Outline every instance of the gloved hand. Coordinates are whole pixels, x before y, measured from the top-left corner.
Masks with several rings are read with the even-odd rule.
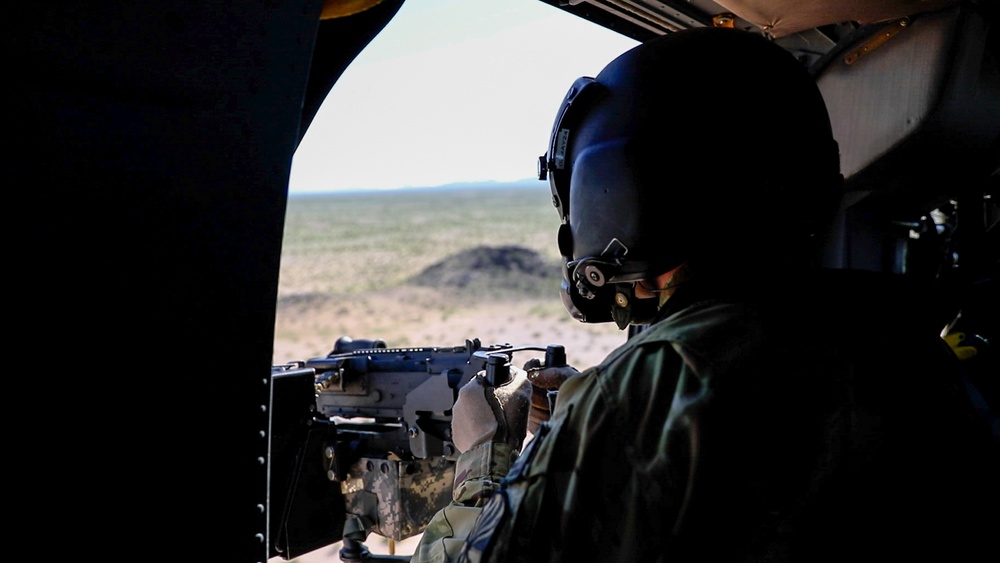
[[[453,407],[452,430],[452,440],[459,452],[466,452],[477,446],[490,441],[506,443],[519,452],[526,435],[529,408],[531,401],[532,388],[525,371],[510,365],[510,379],[507,383],[494,387],[489,386],[482,371],[459,390],[459,396]]]
[[[549,419],[551,415],[548,395],[550,391],[556,391],[566,379],[579,374],[578,370],[568,365],[545,367],[543,361],[537,358],[533,358],[524,364],[524,369],[532,386],[531,405],[528,422],[528,430],[531,434],[535,434],[539,425]]]

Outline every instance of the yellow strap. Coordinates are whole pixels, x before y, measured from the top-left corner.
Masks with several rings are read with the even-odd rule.
[[[966,333],[958,332],[948,334],[943,337],[944,340],[960,360],[964,360],[972,357],[977,354],[977,349],[973,346],[962,346],[961,344],[966,338]]]

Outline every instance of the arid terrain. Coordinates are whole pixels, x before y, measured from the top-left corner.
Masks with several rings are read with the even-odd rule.
[[[550,286],[549,291],[519,290],[498,286],[503,278],[521,275],[516,266],[506,261],[488,265],[476,270],[461,271],[460,266],[453,261],[445,265],[450,271],[474,276],[473,286],[459,286],[454,279],[426,285],[411,281],[395,287],[370,291],[358,294],[290,297],[279,300],[274,357],[277,363],[297,359],[306,359],[327,354],[340,336],[349,336],[356,339],[383,339],[391,347],[418,346],[460,346],[468,339],[478,338],[485,344],[538,345],[559,344],[565,346],[569,363],[580,368],[599,362],[613,347],[624,341],[625,335],[612,325],[586,325],[571,319],[559,300],[557,282],[547,277],[531,280],[533,285]],[[501,251],[506,260],[514,250],[477,248],[478,252]]]
[[[485,187],[292,197],[287,215],[273,355],[275,364],[327,355],[338,338],[383,339],[390,346],[456,346],[476,337],[484,344],[539,345],[562,344],[570,364],[582,369],[600,361],[608,352],[625,341],[626,335],[612,324],[587,325],[570,318],[559,298],[560,265],[554,237],[559,223],[546,185],[540,182],[526,187]],[[294,559],[299,563],[338,562],[338,544]],[[373,553],[388,553],[387,541],[371,535],[366,543]],[[415,537],[396,545],[397,554],[412,553]],[[533,357],[525,351],[514,358],[517,365]]]
[[[600,361],[608,351],[625,340],[625,334],[610,324],[587,325],[571,319],[559,300],[560,263],[554,237],[559,224],[546,185],[539,183],[533,188],[441,189],[293,197],[289,204],[280,280],[274,351],[275,364],[328,354],[338,337],[381,338],[391,346],[455,346],[477,337],[485,344],[537,345],[564,344],[570,364],[582,368]]]

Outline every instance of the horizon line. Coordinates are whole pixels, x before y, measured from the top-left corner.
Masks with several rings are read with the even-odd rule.
[[[430,190],[451,189],[480,189],[485,187],[512,188],[532,188],[542,186],[547,186],[548,183],[537,178],[525,178],[520,180],[506,181],[487,180],[477,181],[460,181],[437,185],[423,186],[412,186],[356,188],[336,188],[325,190],[288,190],[288,196],[326,195],[345,193],[361,193]]]

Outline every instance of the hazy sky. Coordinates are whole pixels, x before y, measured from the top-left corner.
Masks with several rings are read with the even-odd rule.
[[[510,181],[534,177],[537,157],[545,152],[551,126],[563,95],[578,76],[594,76],[614,57],[635,45],[635,41],[565,13],[538,0],[407,0],[397,15],[349,67],[327,97],[293,159],[290,192],[434,186],[459,181]]]

